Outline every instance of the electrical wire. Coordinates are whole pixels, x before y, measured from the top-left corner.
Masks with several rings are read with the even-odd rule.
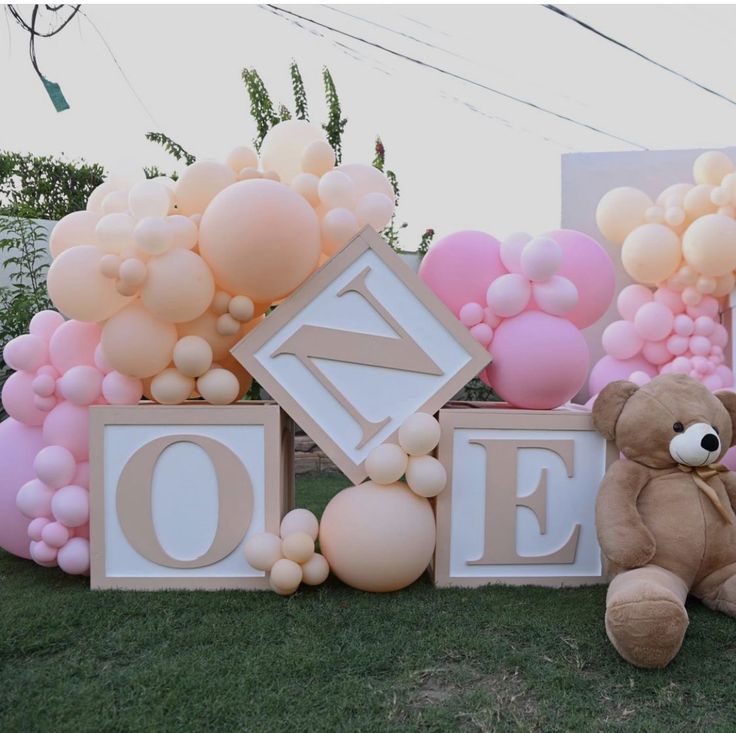
[[[606,131],[591,124],[568,116],[545,107],[530,100],[519,97],[466,77],[444,68],[434,65],[358,36],[349,33],[282,7],[269,4],[263,6],[277,16],[290,16],[367,45],[417,65],[479,88],[569,123],[607,137],[643,150],[648,150],[646,146],[631,140]]]

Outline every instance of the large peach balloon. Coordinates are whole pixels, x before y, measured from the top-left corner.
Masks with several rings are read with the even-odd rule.
[[[697,184],[709,184],[715,186],[720,185],[723,178],[734,170],[734,164],[728,155],[721,151],[708,151],[698,156],[693,165],[693,177]]]
[[[75,246],[96,244],[95,228],[102,215],[98,211],[74,211],[65,216],[57,222],[52,231],[49,240],[49,249],[52,257],[56,257],[63,251]]]
[[[223,335],[218,332],[216,327],[219,316],[209,309],[195,320],[185,323],[178,323],[176,327],[180,338],[193,335],[202,337],[211,346],[213,360],[222,364],[222,360],[228,356],[230,348],[234,346],[239,340],[262,320],[262,316],[257,317],[248,323],[242,325],[234,335]]]
[[[356,200],[360,200],[364,196],[369,193],[381,193],[387,196],[392,202],[395,201],[395,194],[392,185],[384,173],[371,165],[358,163],[352,163],[339,165],[337,170],[346,174],[354,183]]]
[[[175,192],[175,197],[178,214],[189,216],[196,214],[202,214],[214,197],[221,191],[232,184],[237,180],[234,172],[229,166],[215,161],[203,160],[194,163],[186,168],[177,182]]]
[[[601,199],[596,210],[596,223],[601,233],[612,243],[621,245],[629,234],[636,228],[646,222],[645,213],[653,204],[651,199],[645,192],[633,187],[620,187],[608,191]]]
[[[635,280],[644,284],[655,284],[664,281],[676,271],[681,261],[681,252],[679,236],[663,224],[645,224],[634,229],[626,238],[623,244],[621,256],[623,265],[628,274]]]
[[[319,140],[324,140],[324,132],[318,127],[304,120],[292,119],[280,123],[271,128],[264,138],[260,152],[263,171],[273,171],[277,173],[283,183],[290,183],[295,176],[301,173],[301,162],[305,151],[312,142]]]
[[[199,247],[200,253],[212,270],[218,285],[230,293],[248,295],[254,302],[270,303],[289,294],[304,281],[316,266],[320,255],[320,228],[317,214],[304,198],[286,185],[269,180],[254,179],[237,183],[223,191],[212,201],[201,219]]]
[[[697,219],[688,227],[683,236],[683,253],[687,262],[703,275],[714,276],[724,276],[736,268],[736,220],[722,214],[710,214]]]
[[[47,275],[47,284],[49,296],[56,307],[69,318],[84,321],[103,321],[115,314],[129,302],[130,298],[122,295],[116,290],[114,281],[104,276],[100,270],[100,261],[105,254],[94,246],[82,245],[64,251],[53,261]]]
[[[207,265],[201,257],[190,250],[175,248],[157,257],[151,258],[147,267],[147,275],[141,291],[141,300],[154,316],[166,321],[177,322],[188,322],[200,316],[207,309],[213,298],[215,289],[213,277]]]
[[[172,360],[174,347],[177,341],[177,331],[174,325],[155,318],[139,301],[129,305],[114,316],[104,325],[102,333],[102,345],[105,357],[112,368],[129,376],[140,378],[152,377],[167,367]]]
[[[328,504],[321,519],[319,536],[321,550],[335,575],[348,585],[365,591],[384,592],[398,590],[411,584],[420,577],[430,562],[435,544],[435,519],[429,500],[415,495],[403,482],[381,485],[369,481],[339,492]]]

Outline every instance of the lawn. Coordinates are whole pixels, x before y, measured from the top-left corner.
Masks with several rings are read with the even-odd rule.
[[[641,672],[623,662],[608,643],[602,626],[605,588],[559,590],[499,587],[470,590],[434,590],[427,577],[398,594],[372,595],[348,589],[335,580],[285,599],[268,592],[90,592],[83,578],[71,578],[0,553],[0,730],[5,733],[41,731],[392,731],[583,730],[610,729],[641,730],[736,730],[736,621],[691,603],[691,627],[681,654],[666,671]],[[343,478],[300,478],[297,503],[319,512],[332,494],[347,484]]]

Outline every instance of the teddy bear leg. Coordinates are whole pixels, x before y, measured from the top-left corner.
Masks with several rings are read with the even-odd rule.
[[[736,564],[731,564],[711,574],[701,581],[693,588],[692,593],[701,600],[708,607],[736,618]]]
[[[635,666],[646,668],[659,668],[665,666],[675,657],[681,646],[689,620],[684,604],[688,591],[686,584],[681,578],[666,569],[653,565],[649,565],[618,574],[611,583],[607,595],[605,624],[608,637],[621,656]]]

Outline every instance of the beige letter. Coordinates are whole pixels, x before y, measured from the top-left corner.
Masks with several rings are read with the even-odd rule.
[[[469,441],[484,448],[486,456],[485,534],[483,555],[476,560],[468,561],[470,565],[537,564],[569,564],[574,562],[577,548],[581,525],[576,523],[570,536],[561,548],[547,555],[535,556],[519,556],[516,545],[517,507],[521,506],[529,508],[534,514],[539,524],[541,535],[546,533],[547,468],[542,469],[539,483],[532,493],[524,497],[517,496],[518,464],[518,450],[525,448],[538,448],[548,450],[560,456],[564,462],[569,477],[573,477],[574,442],[570,440],[504,440],[486,439]]]
[[[130,543],[140,554],[158,565],[174,568],[198,568],[213,564],[226,557],[240,544],[250,525],[253,509],[253,489],[247,469],[236,455],[226,446],[212,438],[196,435],[173,435],[154,439],[133,454],[121,472],[117,489],[117,513],[122,530]],[[171,557],[161,545],[156,534],[152,512],[152,482],[155,465],[163,451],[174,443],[193,443],[205,451],[214,465],[218,486],[218,522],[216,534],[208,550],[199,557],[192,560],[181,560]]]

